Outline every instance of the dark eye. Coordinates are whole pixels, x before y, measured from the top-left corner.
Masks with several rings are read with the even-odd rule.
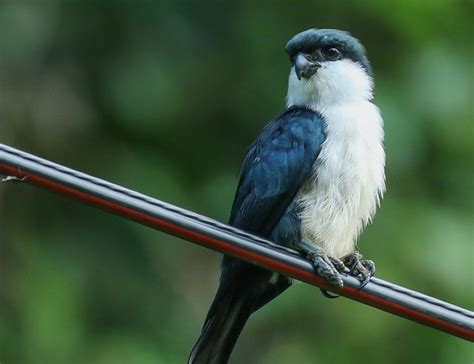
[[[341,56],[341,52],[338,48],[334,47],[331,47],[323,50],[323,54],[325,58],[332,61],[335,60],[339,59]]]

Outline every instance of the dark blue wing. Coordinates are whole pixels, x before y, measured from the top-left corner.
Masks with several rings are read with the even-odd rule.
[[[250,148],[243,163],[240,180],[231,213],[230,224],[249,232],[269,238],[273,230],[287,210],[304,181],[310,173],[325,138],[323,119],[321,115],[303,108],[292,107],[270,122]],[[287,289],[291,284],[291,280],[280,275],[275,282],[270,284],[272,272],[229,256],[224,256],[219,288],[207,316],[201,335],[190,356],[190,363],[226,362],[245,323],[252,313]]]
[[[324,122],[322,115],[304,108],[291,107],[278,117],[269,123],[250,148],[242,165],[241,176],[234,201],[229,222],[231,225],[264,237],[269,237],[272,231],[287,209],[310,171],[321,149],[321,145],[325,139]]]

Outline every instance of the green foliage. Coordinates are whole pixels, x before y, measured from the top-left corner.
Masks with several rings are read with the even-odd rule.
[[[225,221],[232,202],[240,162],[246,147],[266,122],[283,109],[289,63],[282,48],[292,34],[312,26],[348,29],[365,43],[376,74],[376,102],[382,110],[386,124],[387,178],[388,191],[376,219],[359,240],[361,251],[377,263],[378,276],[467,307],[473,307],[473,157],[472,1],[334,1],[262,2],[130,1],[81,2],[77,1],[24,2],[9,0],[0,3],[0,141]],[[215,253],[30,186],[0,184],[0,363],[61,364],[183,363],[197,336],[217,284],[219,257]],[[313,286],[297,285],[252,317],[236,349],[232,363],[408,363],[453,364],[473,362],[472,346],[463,341],[345,299],[325,300]]]

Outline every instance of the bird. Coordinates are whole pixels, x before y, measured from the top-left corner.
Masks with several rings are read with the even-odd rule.
[[[371,222],[385,191],[385,162],[383,120],[379,109],[373,102],[373,72],[362,43],[348,32],[343,30],[311,28],[294,35],[284,48],[291,61],[285,110],[267,124],[249,148],[243,161],[239,181],[229,219],[230,225],[270,240],[277,244],[296,250],[312,262],[315,273],[323,277],[333,287],[343,287],[342,274],[353,274],[365,285],[375,272],[375,262],[363,258],[356,248],[357,239],[366,225]],[[226,255],[222,259],[219,286],[206,318],[200,335],[188,359],[188,364],[218,364],[227,363],[240,334],[250,315],[276,297],[292,285],[293,279]]]

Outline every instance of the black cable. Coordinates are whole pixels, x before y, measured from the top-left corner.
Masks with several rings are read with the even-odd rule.
[[[31,183],[62,193],[104,209],[221,252],[226,253],[307,282],[322,288],[398,315],[450,333],[469,340],[474,341],[474,313],[459,307],[434,298],[373,277],[363,290],[358,290],[359,281],[352,276],[343,276],[344,286],[341,290],[328,287],[322,279],[314,274],[311,263],[292,250],[272,243],[266,240],[206,217],[122,187],[34,156],[10,147],[0,144],[0,172],[17,177]]]

